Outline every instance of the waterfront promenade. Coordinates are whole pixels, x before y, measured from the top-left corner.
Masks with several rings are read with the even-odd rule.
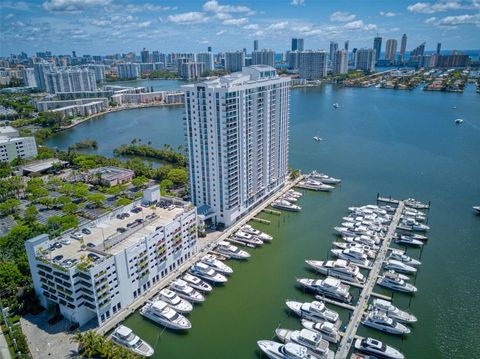
[[[400,201],[383,241],[382,244],[372,268],[369,273],[366,283],[360,294],[360,296],[341,341],[335,357],[337,359],[346,359],[350,350],[351,346],[355,339],[356,333],[365,310],[368,306],[368,302],[372,293],[384,262],[402,214],[404,207],[404,202]]]
[[[287,181],[284,187],[267,199],[244,217],[233,225],[218,235],[207,236],[206,240],[199,239],[198,249],[197,253],[185,262],[175,270],[169,273],[166,277],[161,280],[147,292],[141,296],[135,301],[126,307],[108,321],[104,322],[102,326],[97,328],[97,332],[103,335],[111,330],[145,304],[149,300],[153,298],[161,289],[167,286],[191,267],[197,261],[209,252],[213,250],[216,245],[221,241],[226,239],[235,233],[239,228],[247,223],[259,214],[273,202],[292,188],[305,177],[300,175],[298,178],[292,181]]]

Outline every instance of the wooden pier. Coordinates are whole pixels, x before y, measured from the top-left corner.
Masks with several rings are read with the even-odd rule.
[[[271,221],[264,219],[256,217],[251,218],[252,221],[254,221],[265,224],[271,224]]]
[[[340,343],[335,358],[338,359],[347,359],[349,353],[357,332],[361,320],[366,308],[368,308],[368,302],[371,296],[379,296],[373,293],[373,288],[375,287],[377,279],[386,257],[391,242],[398,224],[405,205],[403,201],[399,201],[396,211],[381,246],[376,259],[367,279],[365,286],[361,292],[359,299],[353,311],[351,318]]]
[[[266,209],[263,209],[263,212],[271,214],[280,216],[281,214],[281,212],[279,211],[268,208],[264,208]]]

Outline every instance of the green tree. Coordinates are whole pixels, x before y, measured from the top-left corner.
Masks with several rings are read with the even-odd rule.
[[[38,214],[39,213],[38,210],[35,205],[31,205],[27,207],[26,208],[24,214],[24,221],[28,223],[34,222],[37,220]]]
[[[135,177],[132,181],[132,184],[137,187],[141,187],[143,188],[145,184],[149,182],[149,179],[147,177],[143,176],[137,176],[139,177]]]
[[[20,201],[16,199],[8,199],[0,204],[0,216],[4,217],[5,216],[15,213],[17,211],[19,204],[20,206]]]
[[[62,209],[62,212],[66,214],[75,214],[78,210],[78,205],[74,203],[68,203],[64,205]]]
[[[78,182],[73,185],[72,194],[74,197],[81,198],[86,198],[88,195],[89,194],[88,187],[86,184],[79,182]]]
[[[104,194],[100,193],[95,193],[87,196],[87,200],[92,203],[95,207],[100,207],[105,202],[106,198],[106,197]]]
[[[0,282],[2,286],[2,290],[5,290],[10,293],[15,293],[17,288],[24,279],[24,278],[15,263],[10,261],[2,261],[0,264]]]
[[[127,198],[122,197],[118,199],[117,198],[116,205],[117,207],[122,206],[128,205],[128,204],[132,203],[132,200],[131,200]]]
[[[172,181],[175,185],[181,185],[181,186],[185,185],[188,181],[188,174],[186,169],[182,168],[175,168],[168,172],[167,178]]]

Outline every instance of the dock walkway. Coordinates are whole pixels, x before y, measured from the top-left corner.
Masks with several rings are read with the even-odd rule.
[[[396,210],[393,218],[389,226],[388,231],[384,239],[374,264],[370,271],[367,281],[361,293],[358,301],[352,314],[351,318],[340,343],[339,348],[335,356],[336,359],[346,359],[348,355],[354,340],[363,315],[368,305],[368,301],[372,295],[373,289],[375,287],[377,279],[386,257],[389,247],[394,235],[404,208],[404,202],[400,201]]]

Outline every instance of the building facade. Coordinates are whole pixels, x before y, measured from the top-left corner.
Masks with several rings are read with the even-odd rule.
[[[306,51],[300,52],[299,65],[299,74],[301,78],[308,80],[320,80],[327,75],[327,68],[328,56],[326,52],[322,50],[318,51],[308,50],[310,51]]]
[[[46,73],[45,77],[46,83],[46,90],[50,93],[84,91],[94,91],[97,89],[95,73],[94,71],[86,68],[63,68],[61,69],[57,68],[56,70]]]
[[[292,38],[291,43],[291,51],[304,51],[304,39],[302,38]]]
[[[35,76],[35,72],[33,68],[24,68],[22,71],[22,77],[24,84],[24,86],[31,87],[37,87],[37,84]]]
[[[377,36],[377,37],[374,38],[373,48],[375,51],[375,59],[376,63],[380,58],[382,45],[382,37]]]
[[[289,78],[279,77],[273,67],[261,65],[246,67],[242,71],[213,80],[185,86],[185,127],[189,159],[190,191],[193,203],[200,208],[209,206],[212,222],[229,226],[285,184],[288,172],[289,92]]]
[[[254,51],[252,54],[252,65],[264,65],[268,66],[275,67],[275,51],[271,50],[264,49],[259,51]]]
[[[338,43],[336,42],[331,41],[330,43],[329,52],[329,61],[332,62],[333,60],[333,56],[336,50],[338,50]]]
[[[42,63],[35,63],[34,66],[34,71],[36,84],[38,89],[44,91],[42,90],[46,90],[46,73],[47,73],[54,70],[54,66],[50,63],[44,62],[40,62]]]
[[[345,50],[336,50],[334,54],[332,65],[332,70],[334,75],[343,74],[347,73],[348,71],[348,52]]]
[[[178,62],[177,66],[177,70],[178,74],[181,78],[189,80],[201,77],[205,73],[206,69],[205,63],[192,61],[185,59],[183,59]]]
[[[230,72],[233,72],[242,71],[242,68],[245,67],[245,53],[242,51],[236,51],[234,52],[226,52],[225,55],[225,69]]]
[[[58,238],[50,238],[46,233],[26,241],[25,245],[35,291],[43,306],[55,305],[66,319],[81,325],[91,321],[100,326],[140,296],[152,290],[158,282],[196,253],[197,233],[197,220],[196,209],[187,203],[175,200],[175,209],[169,210],[153,207],[146,207],[139,213],[130,213],[130,217],[121,219],[116,217],[119,213],[127,213],[135,206],[139,206],[139,202],[117,209],[84,225],[90,229],[91,234],[85,235],[81,241],[71,238],[71,233],[66,233]],[[125,233],[116,232],[119,227],[128,228]],[[91,243],[84,247],[83,243]]]
[[[400,60],[402,64],[405,64],[406,62],[406,53],[407,39],[407,35],[403,33],[401,41],[400,54]]]
[[[10,162],[18,158],[27,159],[32,158],[37,156],[37,151],[36,142],[34,137],[19,137],[18,131],[14,128],[10,126],[0,127],[0,161],[5,162]]]
[[[376,56],[376,52],[375,49],[367,48],[362,48],[364,49],[359,49],[356,51],[355,58],[355,68],[361,70],[369,72],[371,72],[375,71]]]
[[[390,61],[390,63],[394,64],[396,60],[397,44],[397,40],[395,39],[388,39],[386,43],[385,58],[386,60]]]
[[[120,79],[136,79],[140,77],[140,65],[137,63],[122,63],[124,64],[119,64],[117,65],[118,77]]]
[[[205,53],[197,53],[196,56],[196,61],[199,62],[205,63],[205,67],[206,71],[210,71],[214,70],[214,58],[212,53],[211,52],[207,52]]]

